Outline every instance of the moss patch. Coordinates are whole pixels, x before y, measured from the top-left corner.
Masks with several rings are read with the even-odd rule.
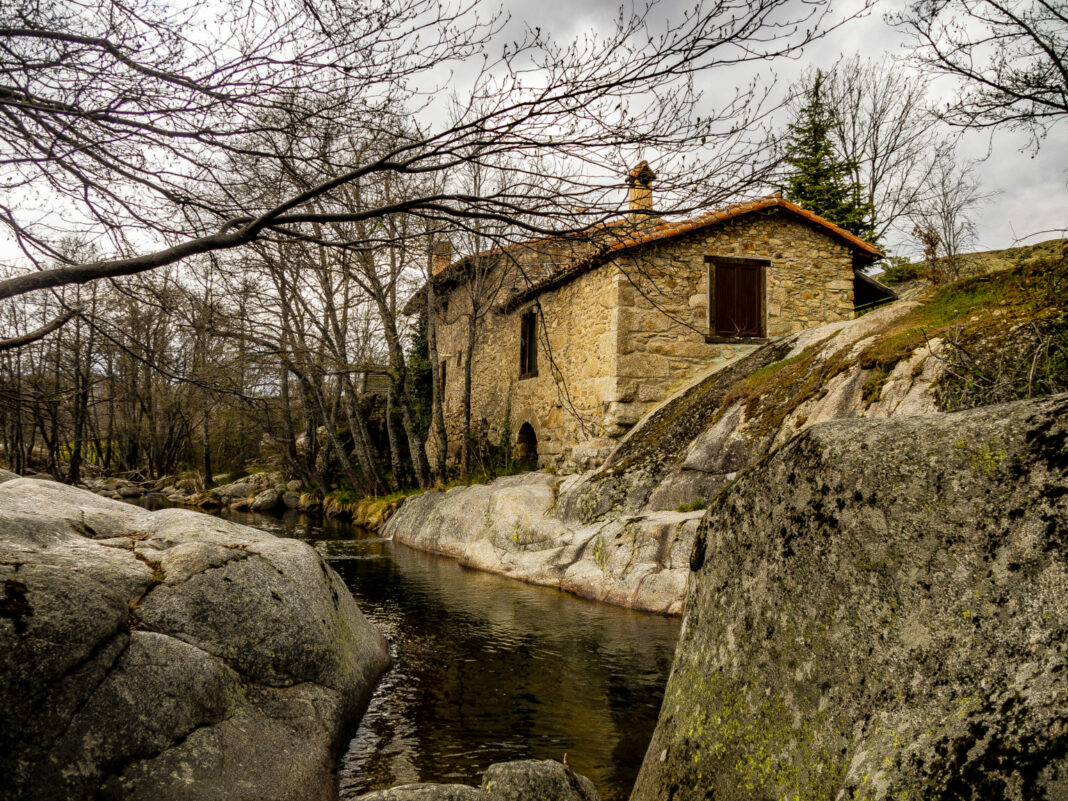
[[[352,490],[340,489],[328,493],[323,502],[323,512],[326,517],[345,519],[375,531],[397,511],[407,498],[420,492],[420,490],[405,490],[379,497],[364,497]]]
[[[708,507],[708,502],[704,500],[698,500],[692,502],[680,505],[677,509],[677,511],[682,513],[703,510]]]
[[[863,398],[867,406],[879,400],[884,385],[896,366],[937,338],[951,343],[988,341],[995,352],[1006,353],[1013,333],[1025,325],[1033,325],[1043,332],[1052,327],[1059,331],[1060,341],[1053,335],[1049,358],[1054,373],[1064,373],[1063,381],[1068,384],[1068,325],[1065,320],[1064,297],[1068,296],[1068,263],[1063,255],[1056,261],[1028,260],[1013,269],[963,280],[943,287],[926,302],[884,327],[854,360],[847,358],[849,348],[827,355],[824,342],[815,343],[800,354],[756,369],[725,392],[717,417],[737,401],[745,404],[746,416],[759,434],[769,434],[780,428],[788,416],[804,403],[823,396],[831,379],[854,366],[871,372],[863,387]],[[988,402],[1010,401],[1014,397],[999,397]],[[1041,394],[1059,390],[1052,382],[1050,390]],[[1052,340],[1048,332],[1043,341]]]
[[[829,746],[827,712],[818,712],[799,718],[782,697],[722,674],[706,674],[689,667],[682,671],[676,686],[687,687],[674,711],[678,718],[676,729],[695,787],[714,785],[727,790],[726,797],[804,799],[808,801],[830,801],[835,798],[846,769],[841,751]]]

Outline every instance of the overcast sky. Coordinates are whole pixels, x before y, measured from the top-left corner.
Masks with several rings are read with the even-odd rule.
[[[1025,134],[1007,131],[962,133],[959,152],[963,158],[982,159],[977,170],[985,192],[995,194],[977,214],[979,237],[976,249],[996,249],[1063,236],[1068,223],[1068,121],[1063,120],[1051,130],[1036,154],[1027,148],[1030,140]],[[801,73],[815,66],[830,67],[839,57],[859,54],[875,58],[888,54],[901,57],[908,55],[908,38],[883,20],[886,13],[898,9],[903,0],[877,0],[877,6],[863,17],[849,20],[795,59],[760,65],[759,70],[769,81],[773,76],[779,97]],[[549,32],[557,42],[567,42],[579,35],[611,28],[620,10],[620,0],[499,0],[512,19],[505,34],[513,33],[517,39],[524,24]],[[696,82],[704,94],[703,103],[710,110],[753,77],[756,68],[706,70]],[[654,10],[658,17],[677,19],[694,1],[663,0]],[[23,262],[10,236],[0,231],[0,261]],[[450,89],[462,93],[464,72],[477,70],[480,59],[468,65],[454,65]],[[885,242],[891,252],[915,256],[916,244],[901,237]],[[847,16],[862,0],[833,0],[838,20]],[[948,97],[956,86],[945,78],[934,86],[936,92]],[[478,13],[484,15],[497,8],[499,3],[475,0]],[[801,0],[794,0],[800,9],[807,5]]]
[[[1068,121],[1063,121],[1048,134],[1037,155],[1026,149],[1030,137],[1009,131],[962,133],[959,151],[963,158],[983,159],[977,170],[985,192],[998,193],[978,212],[979,250],[996,249],[1061,237],[1068,224]],[[864,17],[851,20],[808,48],[797,60],[783,60],[774,66],[778,88],[783,90],[805,69],[818,66],[828,67],[840,57],[858,53],[875,58],[888,54],[900,57],[908,56],[908,37],[884,21],[884,15],[901,7],[899,0],[880,0],[875,9]],[[516,26],[524,22],[550,31],[560,41],[611,23],[620,9],[620,0],[505,0],[504,6]],[[707,73],[698,83],[710,105],[728,94],[753,73],[749,70],[735,74]],[[663,0],[658,13],[675,18],[694,3],[680,0]],[[836,1],[834,7],[839,19],[858,7],[856,0]],[[949,97],[956,84],[943,78],[933,86],[935,92]],[[914,249],[912,242],[888,242],[892,249]]]

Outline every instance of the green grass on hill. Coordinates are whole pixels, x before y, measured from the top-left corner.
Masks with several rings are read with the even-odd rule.
[[[956,263],[951,267],[945,258],[937,260],[933,266],[923,261],[892,264],[874,278],[889,286],[897,286],[912,281],[946,273],[958,269],[961,279],[992,272],[1014,268],[1032,261],[1043,261],[1058,257],[1068,239],[1054,239],[1028,246],[963,254],[955,257]]]

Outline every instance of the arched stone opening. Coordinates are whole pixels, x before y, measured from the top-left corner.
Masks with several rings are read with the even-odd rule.
[[[519,429],[517,440],[516,457],[518,462],[524,464],[532,464],[536,465],[538,460],[537,447],[537,437],[533,428],[529,422],[525,422]]]

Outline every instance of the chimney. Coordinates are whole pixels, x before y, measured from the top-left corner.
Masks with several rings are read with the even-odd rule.
[[[438,275],[450,265],[452,256],[452,249],[449,240],[438,240],[433,244],[432,255],[432,272],[434,276]]]
[[[647,162],[643,160],[629,173],[626,180],[629,187],[629,214],[632,220],[637,220],[651,214],[653,209],[652,196],[652,183],[656,176]]]

